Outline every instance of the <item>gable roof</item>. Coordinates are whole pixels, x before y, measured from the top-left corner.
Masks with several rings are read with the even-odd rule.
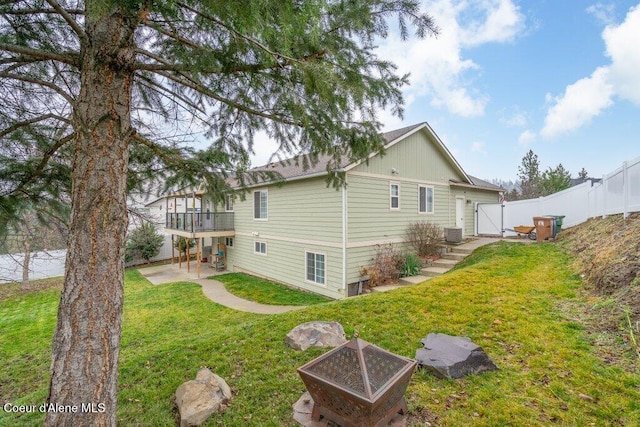
[[[312,164],[310,156],[306,155],[301,155],[288,159],[277,161],[261,166],[250,169],[255,172],[264,171],[271,171],[279,173],[285,181],[297,178],[305,178],[326,175],[327,173],[326,167],[331,159],[331,155],[319,155],[315,164]],[[422,123],[380,134],[387,142],[385,149],[394,144],[403,137],[420,127],[426,123]],[[343,159],[340,168],[347,171],[361,162],[349,162],[348,159]],[[305,156],[308,163],[306,170],[304,167]],[[372,153],[370,157],[376,156],[376,153]]]
[[[251,171],[271,171],[279,173],[285,181],[327,175],[326,167],[331,159],[331,155],[322,155],[318,156],[316,164],[312,164],[308,155],[301,155],[296,157],[274,162],[251,169]],[[408,136],[424,129],[432,136],[435,143],[445,158],[449,161],[465,180],[459,182],[473,185],[477,185],[471,177],[466,173],[441,140],[427,122],[423,122],[380,134],[387,141],[383,148],[387,149],[393,146]],[[350,162],[344,158],[340,168],[345,171],[349,171],[365,161]],[[486,184],[493,189],[499,188],[485,181],[479,180]],[[304,169],[304,157],[307,156],[308,167]],[[375,152],[368,156],[369,159],[379,154]]]
[[[478,188],[495,191],[505,191],[505,189],[499,186],[493,184],[489,182],[473,176],[469,175],[467,176],[470,178],[471,184],[460,181],[454,180],[449,180],[453,185],[471,187]]]

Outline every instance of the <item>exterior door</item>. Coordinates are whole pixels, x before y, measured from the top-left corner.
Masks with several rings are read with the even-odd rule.
[[[456,198],[456,228],[461,228],[462,230],[462,234],[464,237],[465,233],[465,226],[464,228],[465,220],[465,199],[463,198]]]

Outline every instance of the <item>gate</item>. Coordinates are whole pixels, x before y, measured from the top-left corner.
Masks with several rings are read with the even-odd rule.
[[[475,215],[477,220],[475,222],[476,226],[475,235],[494,236],[504,237],[504,205],[500,203],[476,203]]]

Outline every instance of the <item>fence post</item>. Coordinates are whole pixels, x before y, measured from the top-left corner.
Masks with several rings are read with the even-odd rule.
[[[602,180],[603,196],[603,206],[602,219],[606,219],[607,207],[607,187],[608,189],[607,182],[607,174],[603,174]]]
[[[623,165],[623,218],[626,219],[629,215],[629,206],[630,190],[630,186],[628,172],[628,162],[624,160]]]

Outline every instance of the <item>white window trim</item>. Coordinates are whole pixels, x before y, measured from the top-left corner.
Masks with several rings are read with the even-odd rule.
[[[327,254],[324,252],[312,250],[304,250],[304,274],[305,282],[312,284],[318,287],[327,288],[328,286],[327,281],[328,283],[327,273],[328,271]],[[308,267],[308,254],[320,255],[324,255],[324,283],[319,283],[308,279],[307,275]]]
[[[396,182],[390,182],[389,187],[389,209],[393,211],[398,211],[401,209],[401,205],[400,200],[401,192],[400,183]],[[398,187],[398,192],[397,196],[393,196],[392,193],[392,189],[394,185]],[[394,197],[397,197],[398,202],[398,206],[397,207],[393,207],[392,201]]]
[[[421,215],[431,215],[435,214],[435,186],[427,185],[418,185],[418,214]],[[432,207],[432,211],[428,211],[422,212],[420,209],[420,192],[421,188],[429,189],[429,187],[432,191],[433,197]],[[425,201],[425,208],[429,209],[428,208],[428,197],[427,197],[428,189],[425,193],[426,200]]]
[[[232,195],[227,195],[225,201],[225,212],[234,212],[234,200]],[[230,205],[230,210],[229,208]]]
[[[253,193],[253,214],[252,214],[254,221],[268,221],[269,212],[268,205],[269,196],[268,195],[268,189],[264,189],[260,190],[255,190]],[[256,218],[255,215],[255,207],[256,209],[255,202],[255,193],[260,193],[264,191],[266,194],[267,206],[266,213],[266,217],[264,218]]]
[[[253,248],[254,254],[262,256],[267,256],[268,250],[268,246],[266,241],[254,241],[253,244]],[[265,249],[265,253],[256,251],[256,243],[263,244],[264,244]]]
[[[234,238],[232,237],[226,237],[225,240],[225,246],[229,248],[233,248],[234,246]],[[232,244],[228,244],[229,241]],[[255,245],[254,248],[255,250]]]

